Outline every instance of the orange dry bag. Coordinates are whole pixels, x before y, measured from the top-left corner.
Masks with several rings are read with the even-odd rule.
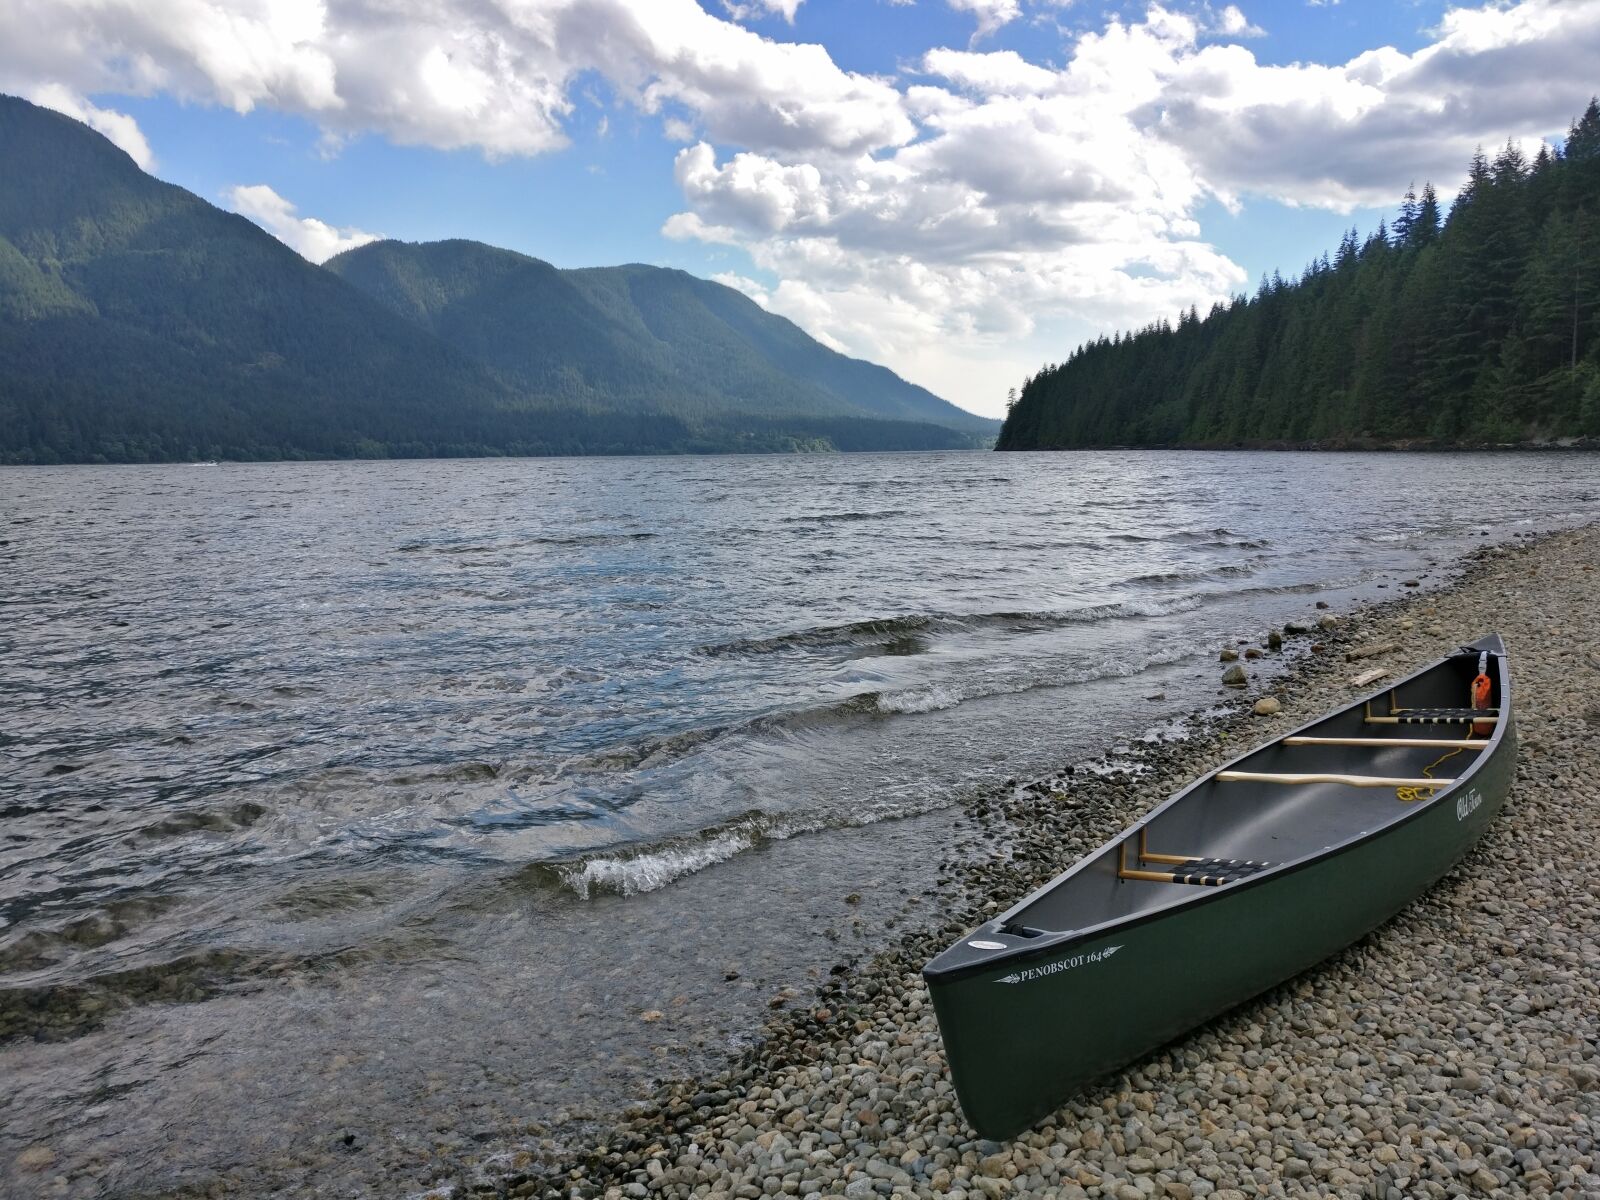
[[[1488,653],[1480,653],[1479,670],[1471,685],[1471,708],[1475,710],[1489,709],[1493,685],[1487,672]],[[1471,728],[1472,734],[1479,737],[1488,737],[1494,732],[1494,723],[1487,721],[1474,721]]]

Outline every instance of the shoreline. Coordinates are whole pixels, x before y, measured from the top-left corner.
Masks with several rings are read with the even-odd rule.
[[[861,965],[840,964],[812,998],[779,995],[755,1045],[721,1072],[662,1083],[652,1098],[611,1121],[534,1132],[538,1139],[494,1154],[420,1195],[800,1197],[929,1195],[1192,1196],[1319,1191],[1389,1196],[1506,1189],[1532,1195],[1581,1193],[1600,1186],[1596,1169],[1600,1068],[1592,1032],[1600,1023],[1600,985],[1584,971],[1599,959],[1600,902],[1591,883],[1600,864],[1600,811],[1559,803],[1560,779],[1592,779],[1600,758],[1571,731],[1600,721],[1600,706],[1585,708],[1584,686],[1600,683],[1600,635],[1582,654],[1568,644],[1600,626],[1600,523],[1470,551],[1444,586],[1359,607],[1310,637],[1291,638],[1284,669],[1231,690],[1223,716],[1191,715],[1186,735],[1063,767],[1047,779],[999,784],[966,806],[967,834],[941,866],[934,901],[943,922],[909,931]],[[1495,626],[1506,633],[1521,694],[1522,765],[1507,810],[1463,864],[1395,918],[1347,950],[1089,1088],[1036,1128],[1005,1144],[976,1140],[957,1109],[919,969],[949,942],[1053,876],[1189,780],[1258,741],[1361,693],[1348,679],[1376,665],[1398,676]],[[1399,650],[1347,665],[1345,648],[1398,640]],[[1253,716],[1250,705],[1266,694],[1282,702],[1279,715]],[[1570,858],[1552,861],[1532,834],[1552,835]],[[1516,1028],[1525,1023],[1556,1027],[1532,1045]],[[1528,987],[1524,975],[1559,985],[1557,998]]]
[[[1446,443],[1424,438],[1408,439],[1324,439],[1304,441],[1273,440],[1218,443],[1077,445],[1069,446],[994,446],[995,453],[1084,453],[1146,451],[1360,453],[1470,454],[1600,452],[1600,438],[1585,437],[1546,442],[1488,443]]]

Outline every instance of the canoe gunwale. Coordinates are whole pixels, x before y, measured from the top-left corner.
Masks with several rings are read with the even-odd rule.
[[[925,965],[921,975],[931,987],[1057,955],[1079,944],[1100,940],[1110,934],[1171,916],[1174,912],[1221,901],[1252,888],[1267,885],[1387,835],[1431,813],[1441,801],[1468,786],[1502,750],[1506,730],[1515,724],[1506,651],[1498,634],[1489,634],[1429,663],[1406,676],[1339,708],[1320,714],[1296,728],[1250,748],[1185,785],[1139,819],[1043,884],[1005,911],[962,936],[949,949],[1000,928],[1118,844],[1123,843],[1214,776],[1287,737],[1297,736],[1338,714],[1363,706],[1433,671],[1455,655],[1486,650],[1494,654],[1500,687],[1500,720],[1473,761],[1462,773],[1427,799],[1408,804],[1408,810],[1381,825],[1222,886],[1193,889],[1196,893],[1177,903],[1071,930],[1047,931],[1021,944],[971,962],[936,968],[937,958]]]

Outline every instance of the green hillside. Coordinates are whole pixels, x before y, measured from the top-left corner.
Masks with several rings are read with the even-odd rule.
[[[1091,342],[1027,381],[1002,430],[998,448],[1019,450],[1108,446],[1353,445],[1385,444],[1486,445],[1600,437],[1600,106],[1592,100],[1558,154],[1543,148],[1532,163],[1510,144],[1491,161],[1479,153],[1446,219],[1430,186],[1406,199],[1395,222],[1362,240],[1352,230],[1334,256],[1312,262],[1297,281],[1264,280],[1256,295],[1129,334]]]
[[[500,281],[518,295],[526,263],[559,281],[537,313],[506,313],[501,327],[527,335],[503,342],[486,336],[494,311],[494,272],[507,256],[486,247],[456,263],[465,277],[450,282],[429,271],[418,304],[407,310],[392,294],[376,299],[327,270],[308,263],[252,223],[146,174],[125,154],[83,124],[15,98],[0,96],[0,391],[0,463],[309,457],[615,453],[738,450],[951,448],[973,444],[961,421],[885,420],[873,403],[842,403],[805,384],[784,380],[792,401],[734,407],[709,391],[679,402],[680,381],[635,354],[634,338],[552,268],[518,256]],[[442,313],[431,291],[448,285],[475,297],[476,313]]]
[[[927,422],[990,439],[999,424],[966,412],[882,368],[834,352],[732,288],[673,270],[641,265],[561,271],[538,259],[469,241],[410,244],[387,241],[362,246],[329,260],[327,268],[487,366],[516,387],[611,409],[664,411],[698,422],[722,420],[735,413],[771,419],[795,414]]]

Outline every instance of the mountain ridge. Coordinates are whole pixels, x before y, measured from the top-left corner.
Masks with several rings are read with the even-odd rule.
[[[786,318],[768,312],[739,291],[680,270],[637,263],[563,270],[532,256],[463,238],[420,243],[386,240],[363,245],[331,258],[325,267],[482,362],[525,385],[604,403],[619,396],[660,405],[666,411],[691,414],[715,407],[767,417],[792,412],[930,422],[982,435],[997,431],[998,423],[970,414],[877,365],[846,356],[820,344]],[[609,350],[611,359],[597,359],[595,348]]]
[[[949,425],[881,418],[871,412],[840,413],[826,406],[762,415],[705,404],[681,411],[567,388],[531,389],[502,367],[483,362],[325,268],[311,264],[251,222],[142,171],[129,156],[80,122],[13,97],[0,100],[0,293],[0,463],[747,451],[959,448],[982,436]],[[592,307],[574,287],[570,299],[580,314]]]

